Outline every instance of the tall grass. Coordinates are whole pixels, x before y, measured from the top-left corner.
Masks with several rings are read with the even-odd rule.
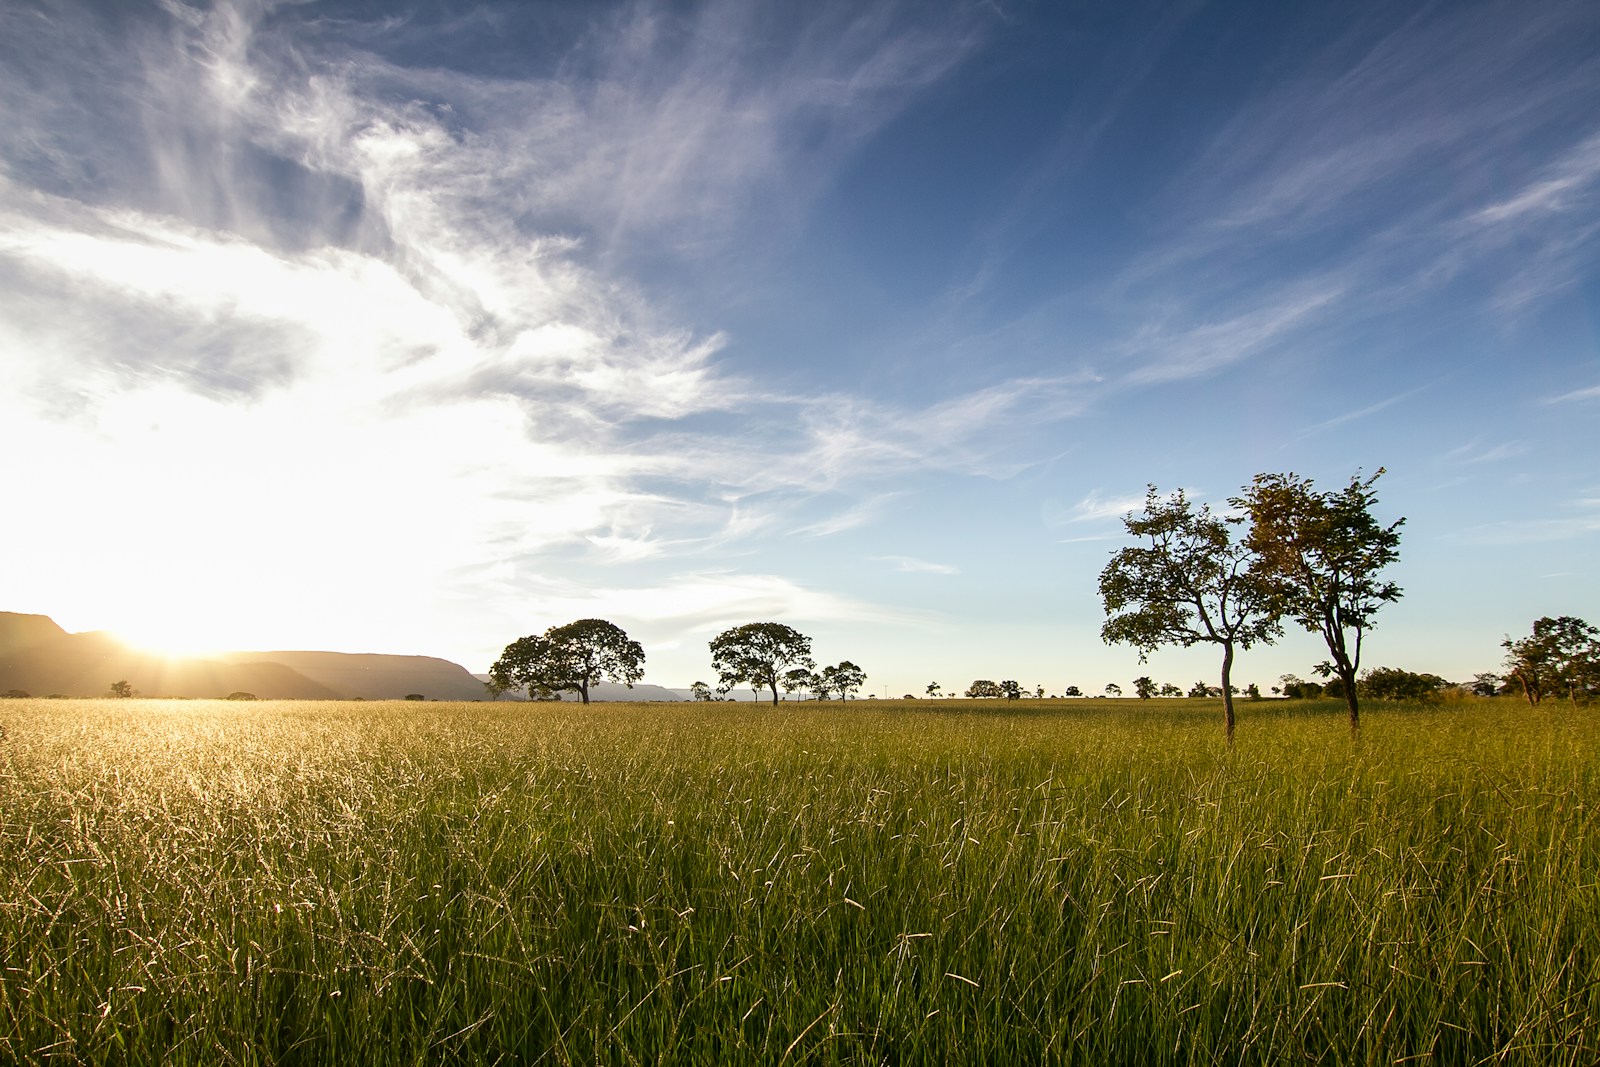
[[[1338,713],[1245,704],[1236,748],[1226,750],[1214,702],[1077,702],[1006,708],[952,702],[759,707],[9,701],[0,705],[0,1061],[73,1063],[611,1063],[1232,1062],[1592,1064],[1600,1060],[1600,726],[1586,715],[1493,702],[1439,710],[1373,707],[1357,742]]]

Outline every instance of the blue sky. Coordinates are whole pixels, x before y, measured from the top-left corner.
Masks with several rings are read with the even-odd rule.
[[[710,675],[706,642],[723,627],[775,618],[812,634],[821,661],[856,660],[879,695],[992,678],[1095,691],[1142,673],[1186,685],[1217,672],[1210,650],[1137,655],[1100,644],[1097,578],[1147,482],[1221,505],[1257,472],[1296,471],[1329,488],[1381,466],[1379,517],[1407,519],[1396,578],[1407,595],[1382,613],[1365,661],[1463,678],[1498,665],[1500,640],[1546,614],[1600,615],[1600,236],[1600,12],[1592,3],[1440,4],[83,3],[22,1],[0,9],[0,439],[10,519],[0,528],[0,608],[50,614],[70,629],[114,629],[155,648],[293,647],[438,654],[481,671],[510,639],[584,616],[609,617],[646,645],[648,682],[679,686]],[[1244,654],[1234,677],[1266,685],[1325,656],[1309,634]]]

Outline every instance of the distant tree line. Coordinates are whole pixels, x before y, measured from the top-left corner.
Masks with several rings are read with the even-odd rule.
[[[590,703],[591,686],[605,679],[631,687],[643,678],[645,654],[641,645],[613,623],[599,619],[584,619],[512,641],[490,669],[487,690],[493,698],[510,691],[525,690],[532,700],[554,699],[564,692],[576,693],[584,704]],[[788,625],[775,622],[750,623],[724,631],[710,642],[712,665],[719,679],[715,692],[705,681],[697,681],[689,688],[694,699],[707,701],[728,695],[737,685],[748,684],[757,695],[767,689],[776,705],[779,691],[808,693],[821,701],[836,695],[841,701],[859,692],[868,677],[860,666],[848,660],[818,670],[812,655],[811,639]]]
[[[1221,698],[1229,744],[1236,728],[1234,696],[1262,699],[1258,685],[1234,686],[1232,672],[1237,652],[1277,641],[1287,620],[1323,638],[1329,657],[1314,666],[1317,683],[1286,674],[1271,692],[1289,699],[1333,698],[1345,702],[1352,731],[1359,729],[1361,700],[1428,700],[1453,686],[1437,675],[1387,667],[1361,670],[1365,639],[1383,605],[1399,600],[1403,590],[1381,573],[1398,559],[1402,517],[1386,524],[1374,516],[1381,469],[1364,479],[1358,470],[1343,487],[1325,492],[1296,474],[1259,474],[1230,501],[1231,513],[1221,517],[1189,500],[1182,489],[1165,497],[1149,485],[1142,512],[1125,515],[1123,525],[1137,542],[1116,552],[1098,577],[1106,618],[1101,633],[1104,642],[1130,644],[1142,662],[1159,647],[1213,644],[1221,651],[1219,685],[1198,681],[1188,689],[1144,675],[1132,680],[1133,694],[1144,701],[1158,697]],[[490,669],[489,694],[525,689],[532,699],[550,699],[571,691],[588,704],[591,686],[604,679],[631,686],[643,677],[644,650],[619,627],[606,620],[584,619],[512,641]],[[695,700],[723,699],[740,684],[779,703],[779,694],[846,700],[860,691],[868,675],[850,659],[818,669],[810,637],[781,622],[756,622],[724,630],[708,644],[717,686],[698,680],[689,689]],[[1537,619],[1530,637],[1505,640],[1504,675],[1479,674],[1468,688],[1482,696],[1517,687],[1531,706],[1553,693],[1574,703],[1600,695],[1600,631],[1575,616]],[[962,693],[966,698],[1015,700],[1046,695],[1042,685],[1029,694],[1016,679],[975,679]],[[1122,697],[1123,687],[1114,681],[1103,688],[1106,696]],[[931,681],[924,695],[938,698],[944,687]],[[132,695],[125,681],[112,686],[115,695]],[[1073,684],[1062,695],[1083,696]]]

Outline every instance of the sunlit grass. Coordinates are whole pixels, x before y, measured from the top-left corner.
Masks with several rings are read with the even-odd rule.
[[[1236,748],[1225,749],[1217,706],[1207,702],[860,702],[844,707],[105,701],[0,702],[0,1061],[113,1063],[720,1062],[1229,1062],[1594,1064],[1600,1056],[1599,726],[1590,715],[1491,701],[1444,709],[1372,708],[1353,742],[1339,706],[1243,705]]]

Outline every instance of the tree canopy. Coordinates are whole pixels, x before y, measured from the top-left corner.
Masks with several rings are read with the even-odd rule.
[[[492,683],[504,690],[526,689],[531,699],[545,698],[567,690],[578,693],[583,704],[590,703],[590,686],[605,678],[631,687],[643,677],[644,651],[639,643],[631,640],[621,628],[606,620],[585,619],[550,628],[543,635],[529,635],[509,644],[489,671]]]
[[[1128,533],[1149,543],[1119,550],[1100,574],[1100,592],[1108,618],[1101,630],[1104,642],[1130,644],[1138,650],[1142,663],[1153,650],[1171,643],[1185,648],[1204,641],[1222,647],[1221,684],[1227,738],[1232,742],[1235,720],[1230,677],[1236,649],[1247,649],[1256,643],[1271,643],[1282,631],[1254,550],[1231,536],[1228,522],[1212,515],[1208,505],[1195,508],[1181,489],[1163,501],[1153,484],[1147,488],[1143,514],[1128,514],[1123,521]]]
[[[1357,685],[1361,696],[1372,699],[1400,701],[1423,701],[1437,698],[1439,693],[1450,685],[1443,677],[1429,673],[1417,673],[1397,668],[1379,667],[1364,671]]]
[[[1531,635],[1514,641],[1509,637],[1502,643],[1507,652],[1504,669],[1506,676],[1517,681],[1530,705],[1536,705],[1547,691],[1564,692],[1574,706],[1579,695],[1591,696],[1600,691],[1600,630],[1579,618],[1571,616],[1547,617],[1534,621]]]
[[[789,669],[782,676],[781,681],[785,692],[797,691],[815,696],[823,694],[821,677],[814,671],[803,666]]]
[[[1320,674],[1336,676],[1347,705],[1352,731],[1360,726],[1357,681],[1365,632],[1373,627],[1377,610],[1403,596],[1399,585],[1379,578],[1380,571],[1399,558],[1398,546],[1404,518],[1384,526],[1371,513],[1377,499],[1373,486],[1384,473],[1383,467],[1364,481],[1358,471],[1343,490],[1318,492],[1310,479],[1290,474],[1259,474],[1232,504],[1246,512],[1251,525],[1245,545],[1261,559],[1260,574],[1267,587],[1272,612],[1293,618],[1309,631],[1322,635],[1331,659],[1318,666]]]
[[[862,668],[850,661],[846,660],[837,665],[823,668],[820,678],[820,687],[825,691],[838,693],[840,700],[847,700],[851,693],[858,691],[863,686],[867,676]]]
[[[815,668],[810,638],[786,625],[774,622],[746,624],[723,632],[710,642],[713,668],[718,672],[724,690],[745,681],[755,689],[771,689],[773,705],[777,706],[784,673],[794,667]]]

